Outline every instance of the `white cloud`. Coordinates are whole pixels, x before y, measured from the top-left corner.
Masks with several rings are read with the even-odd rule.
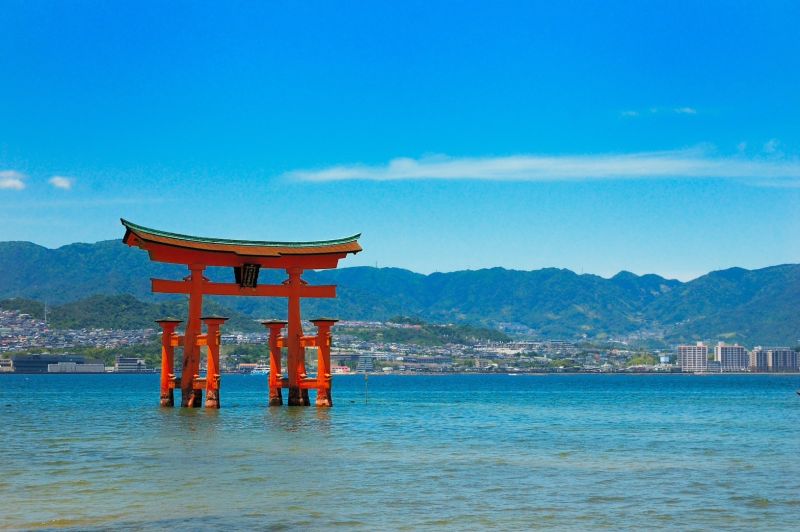
[[[75,180],[72,178],[61,176],[53,176],[47,181],[56,188],[67,190],[71,189],[73,185]]]
[[[670,108],[656,107],[651,107],[644,111],[634,110],[626,110],[621,112],[621,116],[626,117],[634,117],[649,113],[649,114],[654,115],[658,114],[662,115],[671,113],[689,115],[695,115],[699,113],[696,108],[685,106],[683,107]]]
[[[21,190],[27,187],[26,186],[25,180],[27,176],[20,172],[12,170],[0,171],[0,189],[13,190]]]
[[[288,172],[283,176],[295,181],[322,182],[352,180],[387,181],[398,180],[466,180],[523,181],[605,180],[656,178],[735,178],[776,182],[800,180],[800,160],[785,160],[746,159],[741,157],[715,157],[700,149],[670,151],[596,155],[519,155],[503,157],[459,158],[440,156],[417,159],[405,158],[394,159],[383,165],[354,164]]]

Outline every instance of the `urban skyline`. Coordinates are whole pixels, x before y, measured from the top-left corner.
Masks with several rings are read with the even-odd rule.
[[[341,321],[337,327],[335,344],[332,354],[334,372],[432,373],[511,372],[517,373],[580,372],[598,373],[619,372],[749,373],[798,373],[800,368],[797,351],[790,347],[754,346],[750,351],[744,345],[716,342],[711,360],[706,342],[678,345],[673,349],[651,349],[611,339],[606,342],[582,342],[552,338],[528,339],[515,335],[505,340],[478,340],[432,345],[411,341],[390,341],[381,339],[383,331],[401,329],[409,331],[421,330],[420,324],[367,321]],[[155,329],[120,330],[98,328],[70,330],[52,330],[42,321],[20,312],[0,310],[0,372],[55,373],[153,372],[159,363],[152,347],[156,337]],[[268,368],[268,333],[244,333],[233,329],[222,334],[223,353],[222,364],[227,372],[247,373],[259,367]],[[114,358],[114,367],[104,367],[100,360],[70,353],[86,347],[103,349],[92,353],[95,358],[103,351],[108,365]],[[233,346],[249,346],[244,358]],[[120,348],[128,348],[127,354],[118,354]],[[310,369],[314,369],[314,357],[310,356]]]

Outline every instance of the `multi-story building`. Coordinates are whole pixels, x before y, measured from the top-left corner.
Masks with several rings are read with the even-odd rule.
[[[750,364],[749,354],[745,348],[737,344],[731,345],[727,345],[723,342],[719,342],[715,347],[714,356],[714,360],[720,364],[721,371],[726,372],[736,372],[747,371]]]
[[[47,369],[47,373],[105,373],[105,367],[103,363],[96,363],[98,362],[88,363],[65,362],[61,362],[48,364]]]
[[[138,372],[149,372],[144,360],[133,357],[124,357],[120,356],[116,358],[115,371],[118,372],[123,373]]]
[[[374,362],[373,364],[374,357],[365,355],[361,355],[363,356],[359,356],[356,368],[356,372],[364,372],[368,373],[374,371]]]
[[[697,345],[679,345],[677,348],[677,360],[682,372],[706,372],[708,369],[708,347],[702,342],[697,342]]]
[[[72,362],[78,364],[84,364],[85,360],[84,356],[64,355],[36,354],[30,355],[19,355],[12,357],[14,373],[48,373],[48,366],[52,364],[57,364],[61,362]]]
[[[797,352],[787,347],[768,347],[756,346],[750,354],[750,367],[752,371],[767,372],[791,372],[800,370],[800,365]]]
[[[798,362],[798,353],[792,349],[785,347],[775,347],[770,349],[772,354],[771,358],[772,362],[772,371],[783,372],[796,372],[800,368]]]
[[[756,347],[749,353],[749,366],[751,371],[764,372],[769,371],[771,360],[767,360],[769,356],[767,350],[761,347]]]

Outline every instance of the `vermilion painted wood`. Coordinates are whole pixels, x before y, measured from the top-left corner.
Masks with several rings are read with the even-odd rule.
[[[207,281],[202,281],[202,294],[207,295],[235,296],[280,297],[290,297],[290,288],[286,285],[259,285],[254,288],[244,288],[234,283],[219,283]],[[192,289],[190,280],[179,281],[173,280],[151,279],[151,290],[157,293],[190,294]],[[336,298],[336,285],[302,285],[300,291],[300,297],[331,298]]]
[[[284,242],[250,241],[197,237],[152,229],[121,220],[126,229],[123,243],[146,250],[153,261],[186,264],[191,274],[183,281],[151,279],[153,292],[187,294],[189,298],[188,316],[184,335],[177,335],[174,331],[180,321],[172,319],[159,320],[162,330],[162,405],[171,405],[172,390],[177,380],[174,376],[174,348],[183,342],[183,364],[181,376],[182,406],[199,407],[202,402],[202,390],[206,390],[206,407],[219,408],[219,330],[225,318],[209,317],[204,320],[208,333],[202,334],[201,316],[203,295],[283,297],[288,298],[288,320],[284,322],[274,321],[264,323],[270,331],[270,405],[282,404],[281,388],[289,387],[288,405],[309,405],[308,388],[317,388],[317,406],[331,406],[330,385],[330,329],[336,320],[325,319],[317,320],[318,336],[305,336],[302,331],[300,301],[302,297],[336,298],[335,285],[308,286],[302,278],[303,270],[337,268],[339,260],[363,250],[358,243],[358,235],[335,240],[312,242]],[[289,278],[281,285],[262,285],[247,289],[234,283],[213,283],[202,275],[207,266],[241,267],[247,264],[256,264],[263,268],[285,269]],[[307,379],[305,364],[305,347],[318,346],[318,374],[316,379]],[[200,349],[204,344],[209,350],[207,379],[199,378]],[[287,380],[281,377],[280,349],[288,347]],[[287,335],[281,336],[281,330],[287,325]]]
[[[174,406],[174,346],[176,345],[173,341],[175,335],[174,330],[181,322],[180,320],[169,318],[158,320],[157,323],[162,327],[162,349],[161,362],[160,395],[160,406]]]

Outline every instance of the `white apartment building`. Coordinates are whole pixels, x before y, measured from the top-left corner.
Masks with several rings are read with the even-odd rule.
[[[697,342],[697,345],[679,345],[677,348],[677,360],[682,372],[706,372],[708,369],[708,347],[702,342]]]
[[[720,364],[721,371],[726,372],[738,372],[747,371],[750,365],[750,358],[746,348],[737,344],[731,345],[727,345],[723,342],[719,342],[715,347],[714,354],[714,360]]]

